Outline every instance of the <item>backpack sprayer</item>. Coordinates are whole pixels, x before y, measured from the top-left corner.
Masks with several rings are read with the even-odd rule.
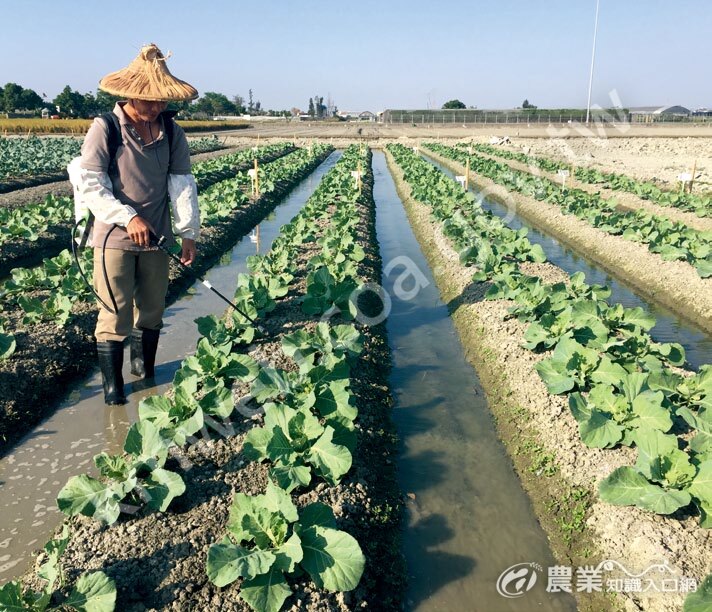
[[[82,278],[105,309],[115,316],[118,312],[118,307],[109,282],[105,261],[105,252],[109,237],[118,226],[114,225],[107,233],[102,244],[102,271],[112,306],[108,305],[98,294],[86,276],[79,262],[78,250],[84,248],[94,221],[94,216],[86,204],[75,194],[75,217],[76,221],[72,233],[72,251],[75,262]],[[244,317],[263,334],[264,329],[215,288],[206,280],[181,261],[166,245],[167,240],[165,236],[158,237],[151,230],[149,238],[150,246],[155,246],[164,252],[184,270],[223,300],[238,313]],[[107,146],[109,154],[109,167],[115,167],[117,151],[123,143],[119,119],[112,111],[101,116],[105,124],[108,133],[107,140]],[[174,111],[164,111],[161,115],[163,119],[163,124],[169,145],[169,161],[172,148],[174,130],[173,121]],[[78,180],[74,180],[73,175],[80,172],[80,158],[74,158],[67,168],[73,188],[78,184]],[[77,239],[77,232],[81,224],[86,218],[86,225],[79,241]],[[160,165],[156,150],[156,158]]]
[[[119,226],[115,225],[107,232],[102,245],[102,269],[105,282],[113,308],[106,303],[98,294],[83,271],[79,259],[78,250],[85,247],[95,217],[90,213],[80,239],[77,241],[77,232],[84,218],[80,219],[75,223],[72,233],[72,251],[75,262],[82,278],[105,309],[115,316],[118,312],[118,307],[109,282],[105,261],[105,251],[109,236]],[[166,244],[167,240],[165,236],[158,236],[151,230],[149,235],[150,245],[156,247],[165,253],[185,271],[218,296],[237,312],[244,317],[260,331],[264,332],[263,328],[251,317],[244,312],[220,292],[209,282],[188,266],[184,264],[178,256],[172,252]]]

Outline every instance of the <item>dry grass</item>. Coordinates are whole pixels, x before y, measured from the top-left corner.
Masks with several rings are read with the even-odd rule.
[[[56,120],[36,118],[30,119],[6,119],[0,118],[0,135],[61,134],[85,134],[92,123],[92,119],[60,119]],[[231,129],[243,129],[250,126],[245,122],[215,121],[178,121],[179,125],[187,132],[215,131]]]

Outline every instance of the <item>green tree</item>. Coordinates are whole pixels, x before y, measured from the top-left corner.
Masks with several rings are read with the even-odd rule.
[[[223,115],[234,114],[236,110],[235,104],[232,102],[223,94],[215,92],[205,92],[204,95],[191,105],[189,110],[194,113],[204,113],[210,115]]]
[[[73,91],[68,84],[57,97],[53,100],[53,104],[58,107],[60,112],[75,117],[80,117],[85,115],[85,106],[86,102],[85,97],[77,91]]]
[[[522,109],[535,109],[538,107],[529,103],[528,99],[525,99],[522,104]]]
[[[233,97],[233,102],[235,106],[237,114],[244,114],[246,110],[244,97],[238,94]]]
[[[19,107],[19,103],[23,88],[19,84],[7,82],[3,89],[0,98],[0,108],[6,112],[13,112]]]
[[[311,118],[315,116],[315,108],[314,101],[311,97],[309,100],[308,109],[308,114]]]
[[[82,112],[82,116],[86,117],[95,116],[99,115],[97,101],[92,92],[87,92],[89,93],[84,94],[84,99]]]
[[[23,88],[20,95],[19,108],[29,110],[34,110],[42,108],[44,104],[42,97],[33,90]]]
[[[464,103],[457,99],[453,99],[443,104],[442,109],[466,109],[466,105]]]
[[[189,112],[190,106],[191,104],[189,100],[183,100],[181,101],[172,101],[168,103],[167,110],[174,111],[180,114],[185,112]]]
[[[26,89],[15,83],[8,82],[0,91],[0,110],[6,112],[13,112],[16,110],[33,110],[42,108],[43,104],[43,100],[34,90]]]
[[[100,114],[112,111],[116,103],[122,99],[121,97],[113,95],[98,89],[95,97],[96,113]]]

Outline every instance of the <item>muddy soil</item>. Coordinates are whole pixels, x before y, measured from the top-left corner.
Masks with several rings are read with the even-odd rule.
[[[454,249],[425,205],[413,200],[397,166],[390,157],[389,161],[412,224],[427,256],[444,300],[449,302],[460,337],[482,381],[501,436],[561,561],[565,565],[595,565],[607,559],[616,559],[629,569],[641,572],[651,565],[666,560],[683,575],[700,580],[712,570],[712,533],[699,527],[698,518],[689,516],[663,517],[629,507],[617,507],[597,501],[597,483],[617,467],[632,464],[636,457],[631,449],[602,450],[589,448],[581,442],[577,424],[570,411],[565,398],[549,394],[533,366],[548,355],[537,355],[521,347],[526,326],[520,321],[505,318],[511,302],[505,300],[483,301],[486,284],[471,284],[473,269],[462,266]],[[615,602],[580,593],[577,598],[581,610],[613,609],[618,604],[630,611],[639,610],[671,612],[680,610],[684,596],[674,593],[655,594],[651,596],[629,593]],[[582,489],[588,492],[589,500],[585,534],[576,534],[572,546],[567,542],[565,526],[572,521],[572,508],[566,503]],[[542,264],[538,269],[548,271],[542,279],[551,282],[562,279],[562,271],[549,264]],[[531,466],[541,465],[542,457],[553,463],[554,470],[533,470]],[[527,447],[536,451],[527,456]]]
[[[654,181],[663,188],[673,190],[680,186],[677,182],[677,174],[690,172],[696,161],[696,190],[707,191],[712,190],[712,140],[709,136],[711,132],[708,127],[708,133],[706,138],[681,137],[677,138],[595,138],[575,138],[523,139],[512,138],[514,147],[529,146],[531,154],[551,157],[578,166],[592,167],[609,172],[622,173],[644,181]]]
[[[96,364],[93,335],[96,319],[96,309],[93,304],[81,302],[75,305],[76,318],[66,327],[59,329],[51,322],[23,327],[21,309],[17,308],[2,313],[9,321],[8,328],[15,330],[17,349],[12,358],[0,362],[0,453],[5,453],[9,445],[56,408],[64,395],[56,390],[62,389],[68,392],[70,385],[88,373]],[[200,276],[218,261],[220,257],[267,215],[290,190],[293,185],[281,185],[273,192],[247,207],[236,211],[230,216],[202,230],[198,247],[200,257],[192,267]],[[171,262],[170,279],[167,301],[169,305],[194,282],[194,278]],[[301,176],[306,176],[326,158],[327,153],[311,162]]]
[[[239,598],[239,583],[219,589],[206,579],[205,564],[208,547],[224,536],[233,491],[261,494],[266,484],[267,466],[244,460],[242,449],[245,432],[262,422],[261,415],[251,419],[233,418],[235,435],[223,439],[215,434],[188,447],[183,454],[191,466],[186,471],[173,464],[186,481],[187,490],[166,513],[123,515],[115,525],[103,529],[90,519],[82,517],[70,520],[74,534],[63,560],[71,581],[80,572],[100,568],[117,582],[117,610],[136,612],[147,610],[250,610]],[[405,575],[399,539],[403,503],[395,480],[396,436],[390,418],[391,398],[387,382],[390,357],[384,325],[369,327],[358,325],[365,338],[365,348],[351,372],[351,386],[359,413],[356,424],[358,440],[351,471],[335,488],[317,480],[293,497],[299,507],[318,500],[333,507],[339,527],[356,536],[366,557],[366,569],[358,587],[351,593],[334,594],[317,589],[306,576],[289,582],[295,594],[286,601],[285,610],[400,610]],[[302,272],[297,275],[288,295],[261,322],[268,334],[248,348],[252,356],[292,370],[296,367],[280,353],[281,337],[298,329],[312,329],[317,321],[301,312],[299,297],[305,293],[307,262],[319,249],[314,243],[306,244],[298,256]],[[372,175],[369,170],[364,177],[364,196],[358,208],[362,219],[358,241],[368,254],[359,267],[359,274],[368,281],[379,283],[381,265],[375,233],[375,209],[372,197]]]

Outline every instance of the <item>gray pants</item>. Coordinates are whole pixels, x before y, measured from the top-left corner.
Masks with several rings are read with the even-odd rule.
[[[114,315],[100,305],[95,335],[98,342],[113,341],[122,341],[130,335],[132,327],[155,330],[161,328],[169,277],[168,273],[169,265],[168,257],[163,251],[132,251],[106,248],[105,253],[105,264],[109,283],[118,307],[118,314]],[[94,287],[100,297],[113,308],[102,270],[102,248],[94,248]]]

